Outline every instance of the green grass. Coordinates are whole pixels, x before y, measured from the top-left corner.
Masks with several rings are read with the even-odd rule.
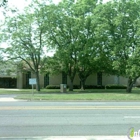
[[[0,95],[3,94],[3,95],[6,94],[31,94],[32,93],[32,89],[8,89],[0,88]],[[54,93],[58,93],[61,91],[59,89],[55,89],[51,90],[49,89],[45,90],[47,89],[43,89],[39,92],[42,93],[47,93],[45,92]],[[39,93],[34,89],[33,92],[35,93]]]
[[[17,96],[17,99],[35,100],[89,100],[104,101],[113,101],[111,100],[118,101],[125,101],[140,100],[140,95],[134,94],[119,94],[113,93],[115,94],[109,93],[92,93],[88,94],[84,93],[84,94],[57,94],[35,94],[34,96],[28,95],[30,94]]]
[[[40,93],[34,90],[34,95],[32,95],[32,90],[30,89],[25,89],[19,90],[15,89],[11,90],[5,89],[0,89],[0,94],[15,94],[17,95],[16,99],[34,100],[57,100],[55,101],[62,100],[85,100],[102,101],[140,101],[140,89],[136,88],[133,88],[132,93],[125,93],[127,92],[123,89],[97,89],[81,91],[82,90],[75,90],[72,92],[62,93],[61,94],[59,89],[51,90],[53,89],[42,89]]]

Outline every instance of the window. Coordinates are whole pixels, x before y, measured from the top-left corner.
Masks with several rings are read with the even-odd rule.
[[[101,85],[102,87],[102,72],[98,72],[97,75],[97,85]]]
[[[62,84],[67,84],[67,74],[64,72],[62,72]]]
[[[49,74],[46,74],[44,77],[44,89],[48,84],[49,86]]]
[[[26,75],[26,88],[30,88],[29,81],[29,80],[31,77],[31,72],[27,72]]]

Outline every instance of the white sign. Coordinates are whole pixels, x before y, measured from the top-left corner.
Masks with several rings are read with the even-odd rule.
[[[30,78],[29,81],[30,86],[31,85],[35,85],[36,83],[36,78]]]

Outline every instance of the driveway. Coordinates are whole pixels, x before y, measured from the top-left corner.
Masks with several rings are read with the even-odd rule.
[[[18,101],[20,100],[13,99],[18,95],[0,95],[0,102],[12,102],[15,101],[13,102]]]

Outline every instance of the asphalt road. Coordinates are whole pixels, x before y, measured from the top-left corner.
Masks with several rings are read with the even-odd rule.
[[[0,102],[0,137],[18,137],[53,136],[93,136],[98,135],[102,136],[123,135],[123,136],[127,135],[129,128],[134,127],[136,131],[140,129],[140,102],[27,102],[21,101],[23,102]]]

